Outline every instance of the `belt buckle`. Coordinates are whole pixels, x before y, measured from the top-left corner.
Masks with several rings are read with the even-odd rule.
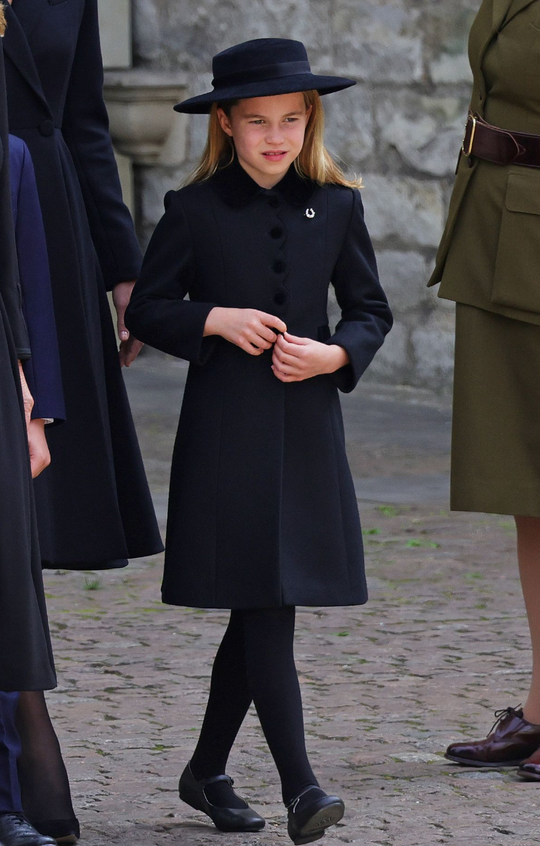
[[[466,157],[470,157],[472,153],[475,137],[478,120],[474,115],[470,115],[466,125],[465,137],[462,146],[462,152]],[[465,141],[467,133],[467,129],[471,120],[472,122],[472,127],[468,145],[468,149],[465,149]]]

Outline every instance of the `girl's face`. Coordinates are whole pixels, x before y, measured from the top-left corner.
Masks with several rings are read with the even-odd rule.
[[[304,97],[301,92],[290,94],[244,99],[232,107],[229,118],[221,108],[217,112],[221,127],[226,134],[233,138],[239,162],[256,183],[265,188],[271,188],[281,180],[302,149],[305,132],[312,107],[306,108]]]

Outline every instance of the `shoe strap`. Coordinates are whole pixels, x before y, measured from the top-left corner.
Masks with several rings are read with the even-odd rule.
[[[216,776],[215,776],[204,779],[199,780],[199,784],[203,787],[213,784],[224,782],[228,783],[232,787],[235,781],[229,776],[225,774],[221,774]]]
[[[306,788],[286,806],[287,810],[291,809],[294,814],[300,800],[305,794],[314,789],[321,789],[316,785],[311,785]]]

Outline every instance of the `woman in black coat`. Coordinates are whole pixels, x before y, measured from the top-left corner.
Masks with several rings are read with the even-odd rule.
[[[8,25],[5,40],[9,122],[10,132],[26,141],[34,163],[47,239],[68,422],[50,434],[51,468],[36,489],[42,558],[48,567],[91,569],[123,566],[127,559],[159,552],[161,545],[119,365],[106,291],[107,287],[122,298],[140,269],[140,253],[130,217],[122,199],[102,95],[102,73],[96,0],[17,0],[5,11]],[[122,355],[129,360],[130,352],[124,346]]]
[[[8,130],[2,42],[0,38],[0,398],[0,623],[0,838],[3,844],[25,843],[29,846],[54,846],[54,841],[40,836],[23,817],[15,770],[20,743],[14,726],[19,690],[33,691],[53,688],[56,683],[46,612],[31,476],[45,468],[48,456],[42,428],[29,425],[32,403],[20,363],[27,360],[30,352],[23,314],[11,206]],[[49,394],[43,382],[57,387],[54,373],[47,372],[47,364],[40,360],[35,386],[39,385],[44,408],[48,406]],[[47,327],[42,323],[43,333],[54,346],[54,322]],[[0,7],[0,37],[4,29],[4,15]],[[39,437],[34,451],[34,440],[36,431]],[[29,445],[32,456],[32,465],[29,459]]]
[[[180,104],[182,112],[211,111],[206,151],[192,183],[166,197],[166,211],[153,236],[127,313],[128,327],[145,342],[191,362],[172,465],[163,600],[171,604],[232,609],[229,626],[215,661],[209,702],[198,746],[180,781],[180,798],[208,814],[221,830],[261,830],[265,821],[235,794],[225,770],[229,752],[251,701],[255,706],[281,778],[283,799],[289,810],[288,831],[296,845],[318,839],[343,816],[343,802],[321,791],[306,755],[301,700],[293,654],[295,605],[356,605],[367,601],[361,535],[354,487],[347,462],[338,390],[352,391],[391,327],[390,311],[379,281],[357,184],[346,179],[322,145],[322,108],[319,95],[350,86],[353,81],[312,75],[303,44],[283,39],[261,39],[234,47],[214,58],[214,91]],[[327,297],[332,282],[343,315],[333,335],[328,324]]]
[[[0,398],[0,584],[0,690],[9,691],[50,689],[56,685],[43,590],[40,558],[32,490],[29,458],[18,361],[27,359],[30,351],[22,311],[13,229],[9,175],[9,152],[2,43],[0,39]]]
[[[101,569],[126,565],[128,558],[158,553],[162,547],[122,378],[106,290],[112,289],[119,313],[122,363],[129,363],[137,352],[136,340],[124,338],[123,311],[140,267],[140,253],[129,214],[122,201],[102,94],[102,73],[96,0],[16,0],[5,10],[8,24],[5,40],[6,66],[10,131],[25,141],[33,158],[46,233],[66,406],[66,423],[48,433],[52,462],[49,471],[36,482],[36,495],[41,551],[45,566],[80,569]],[[25,807],[33,822],[41,823],[73,816],[62,762],[42,697],[21,697],[20,727],[23,738],[21,770]],[[41,827],[47,833],[57,834],[47,824]],[[76,824],[72,819],[70,831],[76,836]]]

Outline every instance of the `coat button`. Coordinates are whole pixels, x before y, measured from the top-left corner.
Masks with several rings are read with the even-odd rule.
[[[54,123],[50,120],[43,120],[39,126],[39,130],[42,135],[46,137],[51,137],[54,133]]]
[[[286,265],[284,261],[278,259],[273,263],[272,268],[273,270],[276,274],[280,274],[284,272],[286,268]]]
[[[278,291],[274,296],[273,299],[275,303],[275,304],[280,305],[278,306],[284,305],[287,300],[287,296],[286,292],[282,291]]]
[[[281,227],[277,226],[272,228],[269,234],[272,238],[277,240],[277,239],[281,238],[283,234],[283,230]]]

